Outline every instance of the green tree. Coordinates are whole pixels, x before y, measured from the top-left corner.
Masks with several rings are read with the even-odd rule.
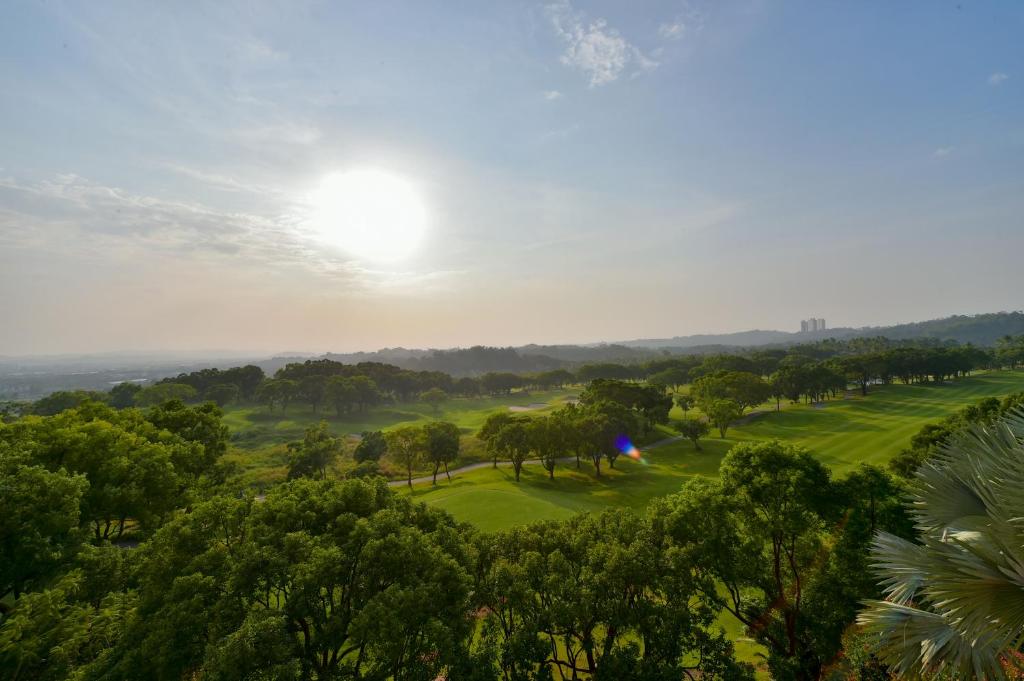
[[[653,512],[666,523],[666,530],[683,550],[697,551],[692,556],[707,581],[702,588],[704,598],[718,602],[748,628],[748,634],[769,650],[768,663],[775,679],[818,680],[823,665],[839,647],[838,635],[825,646],[817,636],[821,616],[829,616],[829,607],[814,609],[827,544],[828,530],[838,522],[841,510],[827,469],[803,448],[774,441],[738,444],[724,457],[717,482],[700,477],[687,482],[681,494],[655,507]]]
[[[711,424],[717,428],[721,438],[724,438],[730,425],[742,415],[742,408],[734,401],[730,399],[715,399],[708,403],[703,403],[701,406],[708,418]]]
[[[685,416],[691,408],[693,408],[695,401],[690,395],[676,395],[675,402],[683,412]]]
[[[439,388],[435,387],[420,393],[419,400],[430,406],[435,415],[439,413],[441,405],[448,399],[447,393]]]
[[[554,472],[558,459],[564,456],[567,448],[566,424],[564,420],[554,415],[531,419],[527,424],[530,446],[536,454],[542,465],[548,471],[550,479],[554,480]]]
[[[699,439],[706,436],[709,431],[709,426],[707,422],[698,419],[688,418],[676,423],[676,430],[684,437],[692,442],[696,451],[701,451]]]
[[[910,490],[919,544],[882,531],[877,537],[872,555],[887,599],[871,601],[858,619],[879,642],[879,654],[900,676],[927,677],[944,672],[958,678],[1005,678],[1004,665],[1019,666],[1018,652],[1024,627],[1024,587],[1020,576],[1024,558],[1020,537],[1020,519],[1024,514],[1021,491],[1024,487],[1024,415],[1019,412],[993,425],[976,424],[956,436],[920,468]]]
[[[179,400],[183,402],[194,401],[199,393],[190,385],[178,383],[159,383],[145,388],[136,393],[135,402],[137,406],[154,406],[170,400]]]
[[[401,426],[385,433],[388,454],[406,470],[408,486],[412,488],[412,480],[414,467],[423,460],[425,447],[425,438],[423,429],[415,426]]]
[[[733,400],[742,410],[760,405],[771,396],[771,387],[759,376],[753,373],[745,371],[719,371],[701,377],[694,382],[691,392],[699,404],[710,404],[718,400],[724,399]]]
[[[493,462],[493,467],[497,468],[498,460],[503,451],[498,447],[498,434],[502,428],[516,420],[515,416],[506,411],[501,411],[489,414],[477,434],[478,439],[484,442],[485,446],[492,456]]]
[[[750,679],[753,674],[733,660],[732,647],[715,625],[715,611],[700,600],[692,553],[673,550],[660,522],[652,521],[626,510],[617,509],[593,514],[580,514],[565,522],[537,523],[495,535],[483,535],[478,539],[479,573],[476,595],[482,618],[480,642],[498,663],[503,678],[537,681],[551,678],[556,668],[560,678],[637,681],[691,678]]]
[[[341,376],[332,376],[326,379],[324,391],[326,400],[330,405],[334,407],[337,417],[341,417],[343,413],[347,413],[358,401],[358,392],[356,387],[349,378]]]
[[[433,466],[433,484],[436,484],[437,473],[442,465],[450,482],[451,477],[448,471],[448,464],[455,461],[458,457],[460,448],[460,432],[456,424],[445,422],[435,421],[426,424],[423,428],[426,440],[425,445],[426,458]]]
[[[340,439],[330,435],[326,421],[321,421],[317,425],[309,427],[305,432],[303,440],[287,444],[289,459],[288,479],[293,479],[301,477],[312,477],[316,479],[326,479],[328,471],[340,455],[342,444]]]
[[[140,576],[138,614],[131,619],[126,635],[116,638],[94,677],[118,681],[138,678],[140,669],[157,681],[188,678],[243,679],[435,679],[463,657],[472,621],[467,615],[470,560],[460,531],[449,517],[392,493],[381,479],[372,482],[297,479],[273,488],[262,502],[217,497],[176,518],[150,541],[138,572]]]
[[[16,452],[0,441],[0,557],[0,621],[6,609],[5,600],[9,595],[15,602],[24,592],[42,589],[75,552],[80,542],[80,505],[89,485],[83,475],[70,475],[64,470],[53,472],[32,462],[26,454]]]
[[[356,446],[353,453],[353,458],[356,463],[361,463],[369,461],[379,462],[387,451],[387,444],[384,435],[381,431],[363,431],[360,440]]]
[[[115,408],[122,409],[130,407],[135,405],[135,397],[142,387],[139,383],[128,381],[124,381],[113,386],[109,392],[108,403]]]
[[[237,401],[241,393],[240,389],[237,385],[229,383],[223,383],[214,385],[207,389],[204,394],[204,398],[212,401],[222,408],[227,405]]]
[[[512,463],[516,482],[519,482],[522,466],[529,456],[531,449],[530,431],[525,419],[516,419],[501,428],[498,432],[495,439],[495,447],[500,452]]]
[[[298,385],[298,392],[304,400],[310,404],[314,414],[318,412],[319,407],[323,402],[325,398],[326,392],[327,377],[319,374],[313,374],[300,379]]]

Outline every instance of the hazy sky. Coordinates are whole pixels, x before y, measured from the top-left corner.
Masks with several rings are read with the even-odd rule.
[[[831,326],[877,324],[1024,307],[1024,2],[470,2],[74,2],[17,0],[0,8],[0,354],[159,349],[334,350],[608,340],[762,328],[795,329],[806,316],[825,317]],[[371,171],[395,178],[417,196],[427,223],[422,241],[406,260],[390,263],[358,256],[321,232],[321,182],[331,174]]]

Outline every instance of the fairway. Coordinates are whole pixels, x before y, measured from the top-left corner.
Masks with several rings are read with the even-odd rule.
[[[539,466],[524,467],[521,483],[515,483],[511,468],[481,469],[457,476],[453,481],[414,487],[413,497],[451,513],[454,517],[490,532],[537,520],[566,518],[577,512],[613,507],[641,508],[654,498],[673,493],[690,474],[716,475],[721,458],[737,442],[775,438],[804,445],[840,476],[864,463],[882,465],[905,446],[924,423],[934,421],[986,396],[1000,396],[1024,389],[1024,371],[988,372],[942,385],[898,385],[874,387],[865,399],[858,394],[817,405],[792,405],[777,413],[765,412],[729,430],[727,439],[711,437],[702,441],[703,452],[695,452],[689,441],[672,443],[644,453],[645,463],[620,457],[613,472],[603,465],[604,477],[595,479],[592,466],[585,461],[578,473],[574,464],[560,464],[553,482]]]

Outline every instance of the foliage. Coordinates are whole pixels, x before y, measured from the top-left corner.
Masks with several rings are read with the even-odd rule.
[[[423,426],[425,441],[425,455],[428,462],[433,465],[433,484],[436,484],[437,475],[441,466],[443,466],[447,477],[451,479],[448,469],[448,464],[458,459],[460,444],[460,433],[458,427],[451,423],[438,421],[434,421]]]
[[[403,426],[385,433],[388,454],[406,470],[408,486],[412,486],[413,469],[424,457],[426,443],[423,429],[415,426]]]
[[[198,395],[196,389],[189,385],[180,383],[159,383],[144,388],[135,394],[135,404],[139,406],[154,406],[172,400],[178,400],[183,402],[194,401]]]
[[[731,424],[741,416],[743,411],[740,405],[730,399],[715,399],[706,403],[702,403],[701,407],[707,416],[711,424],[717,428],[721,437],[724,438]]]
[[[448,394],[442,389],[435,387],[423,392],[419,394],[419,399],[423,402],[429,405],[436,415],[440,408],[440,405],[448,399]]]
[[[961,677],[1004,679],[1004,664],[1017,659],[1007,654],[1020,648],[1024,626],[1024,556],[1020,540],[1024,478],[1024,413],[1018,411],[995,423],[977,423],[952,438],[919,469],[910,489],[919,544],[881,531],[874,544],[873,556],[887,600],[873,600],[859,620],[878,639],[880,654],[900,675],[925,675],[948,670]]]
[[[334,463],[340,455],[342,447],[340,439],[329,435],[326,421],[323,421],[307,430],[302,441],[288,443],[289,460],[288,479],[293,479],[301,477],[311,477],[317,479],[326,479],[328,470]]]
[[[356,463],[361,463],[370,461],[379,462],[387,451],[387,444],[384,435],[381,431],[364,431],[361,435],[360,441],[356,446],[353,453],[353,458]]]
[[[709,432],[709,425],[704,421],[693,418],[687,418],[674,424],[676,429],[681,435],[692,442],[695,450],[701,451],[699,439],[706,436]]]

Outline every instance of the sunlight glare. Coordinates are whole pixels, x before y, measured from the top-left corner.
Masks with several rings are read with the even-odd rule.
[[[359,258],[380,263],[398,262],[411,256],[419,246],[427,227],[427,215],[425,207],[413,185],[398,176],[383,171],[366,169],[330,174],[324,178],[313,197],[315,210],[314,227],[322,241],[337,247]]]

